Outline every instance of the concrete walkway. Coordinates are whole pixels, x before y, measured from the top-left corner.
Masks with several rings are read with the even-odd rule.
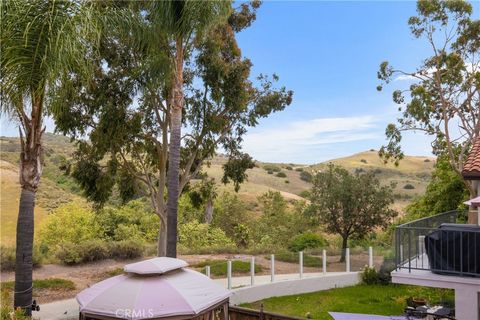
[[[78,319],[79,311],[79,307],[77,301],[73,298],[40,305],[40,312],[34,312],[33,317],[37,319],[46,320],[69,320]],[[319,273],[304,273],[303,276],[304,281],[308,281],[308,279],[313,279],[320,280],[323,278],[327,283],[333,276],[349,275],[353,273],[339,272],[328,272],[327,274]],[[249,287],[251,283],[251,279],[250,276],[244,276],[240,277],[232,277],[232,289]],[[299,273],[293,274],[281,274],[275,275],[275,283],[288,282],[294,280],[299,280],[300,278]],[[267,284],[271,283],[271,275],[261,275],[255,277],[254,281],[255,287],[262,287]],[[225,278],[220,279],[213,279],[223,286],[227,287],[228,280]],[[321,285],[318,290],[324,290]]]

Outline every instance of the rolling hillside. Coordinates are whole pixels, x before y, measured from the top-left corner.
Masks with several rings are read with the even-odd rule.
[[[382,183],[396,182],[396,209],[402,209],[410,202],[413,197],[423,193],[428,182],[434,163],[434,158],[406,156],[397,168],[392,164],[385,165],[378,156],[376,151],[372,150],[329,161],[353,171],[371,170],[375,171]],[[270,163],[257,162],[256,167],[248,171],[248,181],[243,184],[238,194],[249,208],[255,208],[258,197],[269,190],[278,191],[287,199],[302,199],[302,192],[310,189],[310,183],[306,181],[304,177],[325,167],[327,162],[309,166],[296,164]],[[37,201],[36,220],[40,221],[49,211],[61,204],[81,197],[81,191],[72,178],[65,176],[59,167],[65,159],[69,158],[74,150],[73,146],[66,137],[50,134],[45,134],[45,168],[38,194]],[[12,243],[15,228],[19,196],[18,169],[19,145],[17,138],[0,137],[1,154],[0,158],[1,196],[0,206],[1,214],[1,243]],[[219,193],[225,191],[234,192],[232,184],[224,185],[220,183],[222,175],[222,165],[226,162],[226,158],[220,155],[211,160],[209,165],[204,168],[208,175],[215,178],[218,183]]]

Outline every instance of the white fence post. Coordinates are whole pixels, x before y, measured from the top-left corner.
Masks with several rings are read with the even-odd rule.
[[[233,261],[229,260],[227,262],[227,286],[229,290],[232,288],[232,262]]]
[[[369,250],[369,267],[372,268],[373,268],[373,249],[370,245]]]
[[[400,251],[400,263],[403,264],[403,246],[401,243],[399,247]]]
[[[251,257],[250,266],[251,283],[251,287],[252,286],[254,285],[255,269],[255,257],[253,256]]]
[[[345,249],[346,261],[346,272],[350,272],[350,252],[349,248],[347,248]]]
[[[327,272],[327,259],[326,250],[323,250],[322,255],[323,272],[323,274],[326,274]]]
[[[207,265],[205,268],[206,274],[206,276],[210,278],[210,266]]]
[[[300,267],[299,272],[300,279],[303,278],[303,270],[304,272],[303,263],[303,251],[300,251],[299,254],[299,263]]]
[[[274,282],[275,278],[275,257],[273,253],[271,256],[271,282]]]

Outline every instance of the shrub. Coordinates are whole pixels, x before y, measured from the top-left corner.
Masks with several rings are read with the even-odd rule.
[[[410,190],[415,189],[415,185],[414,187],[413,185],[408,183],[409,184],[405,184],[403,188],[404,189]]]
[[[244,248],[248,246],[250,239],[250,231],[248,227],[243,224],[239,224],[234,227],[234,238],[236,245],[240,247],[244,247]]]
[[[279,172],[281,171],[281,168],[275,165],[264,165],[264,168],[266,171]]]
[[[366,267],[363,271],[361,275],[362,284],[363,283],[369,285],[375,285],[380,283],[379,275],[375,269],[375,268]]]
[[[193,222],[186,223],[179,226],[179,244],[187,247],[192,249],[196,249],[204,247],[219,246],[224,246],[233,245],[232,241],[228,238],[222,230],[218,228],[210,226],[204,223],[200,223],[196,221],[191,221]]]
[[[116,259],[124,260],[125,259],[132,259],[137,258],[142,256],[145,249],[144,243],[138,240],[125,240],[121,241],[117,241],[109,243],[109,247],[110,257]]]
[[[305,170],[302,168],[295,168],[295,171],[299,172],[303,172]]]
[[[312,180],[312,176],[309,172],[303,171],[301,171],[300,174],[300,179],[307,182],[311,182]]]
[[[57,249],[56,254],[57,259],[62,263],[67,265],[71,265],[79,263],[82,261],[80,250],[79,250],[77,245],[70,243],[64,243]]]
[[[308,249],[312,249],[321,247],[326,245],[326,241],[320,236],[316,234],[309,232],[308,232],[295,236],[292,240],[289,245],[289,250],[295,252],[304,251],[302,250]]]
[[[423,161],[427,163],[430,162],[432,161],[429,159],[426,159]]]
[[[1,271],[14,271],[15,269],[16,255],[16,251],[15,247],[7,247],[2,245],[0,248],[0,266]],[[42,260],[42,256],[37,246],[34,244],[33,251],[32,260],[34,268],[41,266]]]
[[[279,172],[276,174],[276,178],[277,177],[285,178],[287,175],[283,172]]]
[[[98,238],[98,236],[102,234],[100,226],[97,222],[95,213],[90,209],[78,203],[73,202],[61,206],[49,214],[40,227],[39,234],[40,242],[50,248],[67,243],[80,243]]]
[[[293,170],[292,166],[286,166],[285,169],[288,170]]]
[[[384,259],[383,263],[382,264],[378,273],[379,281],[379,283],[383,285],[387,285],[391,283],[391,272],[396,268],[395,263],[393,259]]]
[[[301,191],[299,195],[304,198],[309,198],[310,194],[310,191],[308,190],[305,190]]]
[[[283,181],[287,184],[289,184],[291,182],[288,180]]]
[[[355,173],[362,173],[366,171],[362,168],[356,168],[355,171]]]
[[[267,173],[268,174],[273,174],[273,171],[272,170],[268,170]]]
[[[109,248],[105,242],[100,240],[91,240],[81,244],[80,248],[80,254],[82,258],[82,262],[88,262],[102,260],[110,257],[109,252]]]
[[[366,159],[362,159],[359,161],[366,164],[367,162],[367,160]]]
[[[62,264],[71,265],[95,261],[111,258],[116,259],[132,259],[142,256],[145,248],[143,242],[136,240],[128,240],[108,242],[100,240],[92,240],[79,244],[67,243],[60,246],[56,252],[56,256]]]

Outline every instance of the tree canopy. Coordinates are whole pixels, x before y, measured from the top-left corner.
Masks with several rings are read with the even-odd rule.
[[[135,43],[135,30],[127,34],[113,31],[102,38],[100,50],[101,58],[96,60],[96,72],[91,85],[85,86],[77,83],[75,75],[65,80],[65,85],[78,87],[67,95],[54,97],[55,101],[65,103],[72,106],[54,114],[58,130],[77,139],[77,149],[70,171],[80,183],[88,199],[100,204],[105,203],[117,187],[126,201],[136,194],[148,196],[157,215],[165,222],[167,176],[169,156],[168,139],[170,127],[170,75],[169,43],[166,35],[164,44],[156,49]],[[282,87],[278,89],[274,85],[279,77],[260,75],[255,82],[251,80],[250,70],[253,64],[248,59],[243,57],[234,35],[253,23],[259,2],[248,3],[232,11],[227,22],[218,25],[193,43],[193,48],[185,58],[184,83],[185,102],[182,121],[185,131],[182,137],[179,187],[182,192],[191,179],[200,173],[203,165],[220,149],[227,154],[229,160],[225,166],[224,183],[233,180],[237,187],[246,178],[245,170],[253,166],[252,159],[241,150],[242,139],[248,128],[257,125],[259,118],[265,117],[273,112],[282,110],[291,103],[293,93]],[[163,32],[155,28],[146,19],[143,32]],[[142,17],[150,8],[145,7],[135,13]],[[88,140],[80,139],[86,135]]]
[[[393,160],[397,163],[404,156],[401,148],[402,132],[409,131],[419,131],[433,137],[432,149],[435,155],[446,155],[453,169],[460,175],[469,149],[473,140],[480,135],[480,62],[478,58],[480,47],[480,20],[472,19],[472,5],[466,1],[420,0],[417,4],[417,15],[410,18],[408,23],[414,37],[425,40],[431,51],[431,55],[425,58],[416,70],[410,71],[394,68],[386,61],[381,64],[378,77],[382,82],[378,90],[393,80],[410,81],[411,85],[393,91],[393,101],[399,105],[400,116],[397,120],[397,124],[389,124],[386,130],[388,142],[379,152],[387,160]],[[475,192],[469,183],[470,192]]]
[[[392,186],[381,186],[373,172],[352,174],[344,168],[329,164],[324,171],[318,172],[313,178],[313,185],[309,195],[311,203],[306,212],[311,216],[316,223],[322,224],[327,232],[338,234],[342,237],[342,249],[346,248],[350,237],[361,239],[377,228],[386,228],[397,214],[391,207],[394,200]],[[342,251],[341,261],[345,260],[345,252]]]

